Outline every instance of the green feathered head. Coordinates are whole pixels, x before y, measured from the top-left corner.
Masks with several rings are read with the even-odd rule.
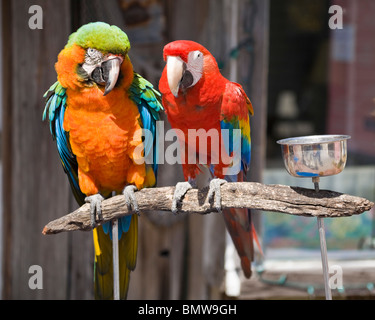
[[[114,54],[121,54],[126,55],[130,48],[130,43],[127,36],[121,29],[116,26],[101,22],[93,22],[82,26],[75,32],[71,34],[67,43],[66,47],[69,47],[75,44],[79,45],[85,49],[90,48],[94,48],[102,52],[110,52]]]

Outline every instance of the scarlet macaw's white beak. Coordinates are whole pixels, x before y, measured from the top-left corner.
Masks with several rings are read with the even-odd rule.
[[[184,62],[180,57],[172,56],[168,56],[167,59],[167,78],[169,87],[172,93],[175,97],[178,97],[178,94],[181,80],[183,76],[184,70],[186,67]]]

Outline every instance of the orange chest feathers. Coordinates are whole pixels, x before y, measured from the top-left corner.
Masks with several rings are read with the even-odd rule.
[[[77,156],[80,189],[86,194],[94,194],[98,192],[107,193],[113,191],[120,191],[127,183],[135,183],[139,188],[142,184],[145,174],[144,165],[138,165],[134,163],[135,148],[142,144],[140,120],[138,108],[123,90],[115,89],[105,97],[99,88],[89,88],[78,93],[72,92],[67,92],[68,98],[64,121],[64,130],[68,131],[72,152]]]

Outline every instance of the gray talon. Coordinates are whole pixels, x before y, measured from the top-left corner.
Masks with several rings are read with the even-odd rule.
[[[176,185],[175,191],[173,197],[172,203],[172,207],[171,209],[172,213],[176,215],[178,212],[178,205],[182,200],[182,199],[187,192],[189,190],[193,188],[191,184],[188,182],[178,182]]]
[[[209,201],[214,200],[214,206],[218,212],[221,212],[222,211],[221,204],[221,191],[220,186],[228,181],[224,180],[225,179],[212,179],[210,182],[208,194],[208,199]]]
[[[129,185],[125,187],[123,191],[123,195],[125,196],[125,201],[129,209],[133,211],[138,215],[140,215],[139,207],[137,201],[135,197],[135,191],[138,191],[137,187],[133,185]]]
[[[93,229],[96,225],[96,215],[98,218],[98,222],[102,221],[103,220],[102,209],[101,204],[104,199],[103,195],[98,194],[94,194],[96,195],[92,195],[85,198],[85,202],[90,204],[90,223]]]

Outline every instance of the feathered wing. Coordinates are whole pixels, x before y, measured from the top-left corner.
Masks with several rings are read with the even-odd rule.
[[[226,181],[237,182],[243,181],[250,164],[251,154],[251,148],[250,127],[249,118],[253,113],[253,109],[250,101],[240,85],[229,81],[223,96],[221,110],[221,130],[226,129],[229,134],[229,139],[223,139],[226,152],[234,158],[240,159],[240,169],[238,173],[225,176]],[[245,275],[248,279],[251,275],[251,262],[253,259],[253,232],[251,218],[251,213],[249,209],[237,209],[232,208],[223,210],[223,214],[226,226],[236,248],[241,260],[241,265]],[[239,129],[241,134],[239,139],[235,134],[233,129]]]
[[[67,174],[70,184],[72,190],[76,200],[80,206],[84,204],[85,195],[80,190],[78,179],[78,164],[75,156],[72,152],[69,141],[69,134],[64,130],[63,125],[67,99],[66,90],[57,80],[48,90],[44,95],[46,99],[46,105],[43,114],[43,121],[48,119],[50,127],[50,131],[56,143],[61,162],[65,172]]]
[[[228,82],[222,99],[221,110],[221,120],[220,124],[222,130],[225,129],[229,131],[229,140],[224,138],[224,144],[227,154],[237,153],[240,152],[240,156],[241,162],[241,170],[245,175],[250,165],[251,155],[250,117],[253,113],[252,104],[244,91],[240,85],[232,82]],[[239,129],[241,134],[239,139],[233,139],[234,133],[234,129]]]
[[[134,79],[129,91],[130,97],[137,105],[142,123],[142,128],[148,130],[152,133],[152,139],[145,139],[144,154],[145,159],[149,159],[152,155],[152,169],[156,179],[158,166],[157,162],[159,149],[157,142],[158,140],[156,126],[156,121],[160,120],[160,113],[163,109],[161,102],[161,95],[158,91],[154,89],[152,84],[138,74],[134,72]]]

